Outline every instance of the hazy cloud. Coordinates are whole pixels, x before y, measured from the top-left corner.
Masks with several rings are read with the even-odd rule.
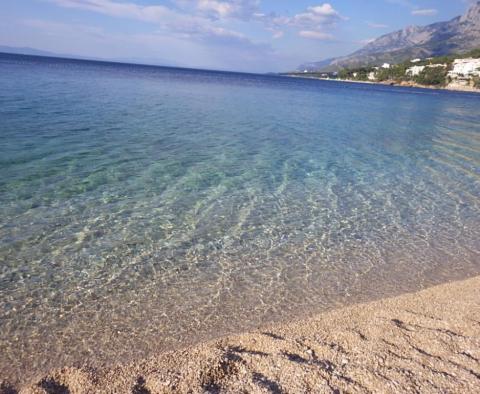
[[[416,9],[411,12],[413,16],[432,16],[437,14],[439,10],[435,9]]]
[[[345,18],[338,13],[329,3],[323,3],[325,4],[314,6],[308,7],[306,11],[302,13],[298,14],[291,18],[289,22],[293,25],[298,26],[311,26],[317,28],[325,27],[326,26],[331,25]]]
[[[377,29],[385,29],[389,27],[388,25],[379,23],[367,22],[367,24],[370,28]]]
[[[188,12],[188,10],[194,10],[201,14],[214,19],[235,18],[243,20],[249,20],[255,17],[255,16],[259,11],[260,0],[176,0],[176,4]]]
[[[260,12],[260,0],[172,0],[170,7],[162,5],[144,5],[133,2],[114,0],[48,0],[62,7],[86,10],[114,17],[128,18],[156,24],[166,33],[179,35],[185,38],[201,39],[208,38],[230,39],[246,44],[249,40],[244,34],[227,28],[228,20],[235,19],[243,21],[254,21],[259,23],[277,39],[283,37],[286,29],[294,29],[301,37],[331,39],[332,35],[329,31],[338,21],[347,20],[330,3],[326,3],[310,6],[303,12],[290,16],[277,15],[272,13],[268,14]]]
[[[167,35],[160,30],[147,33],[110,32],[98,27],[72,23],[62,23],[54,21],[35,19],[27,19],[20,22],[35,31],[35,37],[44,42],[43,48],[52,52],[72,54],[72,42],[75,42],[75,54],[81,56],[89,56],[112,59],[122,61],[132,61],[144,63],[173,65],[191,67],[246,71],[256,71],[275,70],[278,62],[284,60],[280,55],[273,51],[269,44],[254,44],[242,38],[232,40],[231,36],[222,37],[223,31],[215,31],[210,39],[204,31],[201,39],[184,39],[190,33]]]
[[[319,31],[303,30],[298,32],[299,36],[310,39],[312,39],[324,41],[330,41],[334,39],[334,36],[328,33],[321,32]]]
[[[63,7],[81,9],[92,11],[115,17],[126,17],[151,22],[158,22],[172,15],[172,11],[167,7],[161,5],[145,6],[133,3],[121,2],[110,0],[49,0],[52,2]]]
[[[162,2],[137,0],[42,0],[66,9],[89,11],[114,18],[120,18],[143,22],[152,25],[151,33],[142,32],[149,43],[161,42],[165,48],[167,42],[176,43],[168,46],[174,48],[170,56],[188,46],[188,51],[197,50],[196,57],[205,56],[218,63],[226,57],[231,62],[235,58],[242,63],[240,56],[253,64],[255,58],[260,63],[266,63],[261,58],[277,59],[280,55],[272,47],[275,40],[280,40],[287,34],[318,41],[331,41],[335,39],[337,23],[348,20],[329,2],[314,4],[297,13],[289,14],[262,11],[261,0],[171,0]],[[257,29],[263,29],[271,35],[270,43],[262,42]],[[111,32],[110,40],[120,39]],[[36,28],[48,30],[38,22]],[[295,57],[295,50],[287,56]],[[249,29],[257,31],[251,34]]]
[[[386,0],[388,3],[400,5],[411,9],[411,15],[416,16],[432,16],[437,14],[438,10],[433,8],[425,9],[419,7],[413,2],[409,0]]]
[[[375,41],[377,39],[373,38],[369,38],[369,39],[360,40],[359,43],[360,44],[364,46],[369,44]]]
[[[192,39],[213,39],[217,38],[221,40],[229,39],[248,45],[249,39],[241,33],[226,28],[215,24],[209,19],[203,16],[184,13],[178,11],[161,5],[151,5],[147,6],[134,3],[122,2],[110,0],[50,0],[58,5],[64,7],[82,9],[103,14],[114,17],[118,17],[138,20],[155,24],[166,33]]]
[[[387,3],[399,5],[412,8],[416,6],[410,1],[408,0],[386,0]]]
[[[269,22],[277,31],[286,28],[288,28],[296,30],[298,35],[305,38],[327,41],[334,38],[331,31],[337,22],[348,19],[340,14],[330,3],[325,3],[318,5],[309,7],[303,12],[290,16],[271,16]]]

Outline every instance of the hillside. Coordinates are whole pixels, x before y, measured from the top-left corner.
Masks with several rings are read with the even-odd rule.
[[[345,68],[351,68],[379,64],[386,62],[391,63],[399,63],[417,57],[421,58],[447,55],[453,53],[464,53],[474,49],[480,47],[480,1],[478,1],[463,15],[446,22],[440,22],[421,27],[417,26],[412,26],[380,37],[359,50],[348,56],[300,65],[298,70],[323,71],[333,71]]]

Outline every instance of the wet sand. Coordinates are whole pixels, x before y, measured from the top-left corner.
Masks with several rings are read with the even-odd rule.
[[[380,392],[385,393],[411,392],[434,393],[442,392],[475,393],[480,389],[480,276],[467,280],[438,286],[420,292],[340,309],[319,315],[307,320],[261,328],[251,333],[223,338],[182,350],[160,354],[134,363],[96,369],[85,367],[56,370],[20,388],[2,382],[2,393],[201,393],[205,392],[300,393]]]

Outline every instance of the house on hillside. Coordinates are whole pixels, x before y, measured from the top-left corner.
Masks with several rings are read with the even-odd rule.
[[[407,69],[406,71],[406,75],[410,75],[408,76],[413,77],[417,76],[427,68],[447,68],[447,64],[429,64],[431,65],[421,66],[413,66]]]
[[[453,79],[464,77],[476,77],[474,76],[480,77],[480,59],[470,58],[464,59],[455,59],[453,63],[453,69],[449,72],[449,76]]]
[[[449,71],[448,76],[450,79],[452,85],[471,86],[475,78],[480,78],[480,59],[470,58],[464,59],[455,59],[452,66],[452,70]]]
[[[406,75],[409,75],[410,77],[414,77],[419,75],[425,68],[425,66],[412,66],[406,70]]]

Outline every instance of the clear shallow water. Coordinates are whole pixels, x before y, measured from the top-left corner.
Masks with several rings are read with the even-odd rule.
[[[49,368],[86,360],[94,363],[122,361],[270,322],[289,319],[341,305],[386,296],[480,273],[480,96],[464,94],[251,75],[95,63],[0,55],[0,354],[0,375],[19,379]]]

